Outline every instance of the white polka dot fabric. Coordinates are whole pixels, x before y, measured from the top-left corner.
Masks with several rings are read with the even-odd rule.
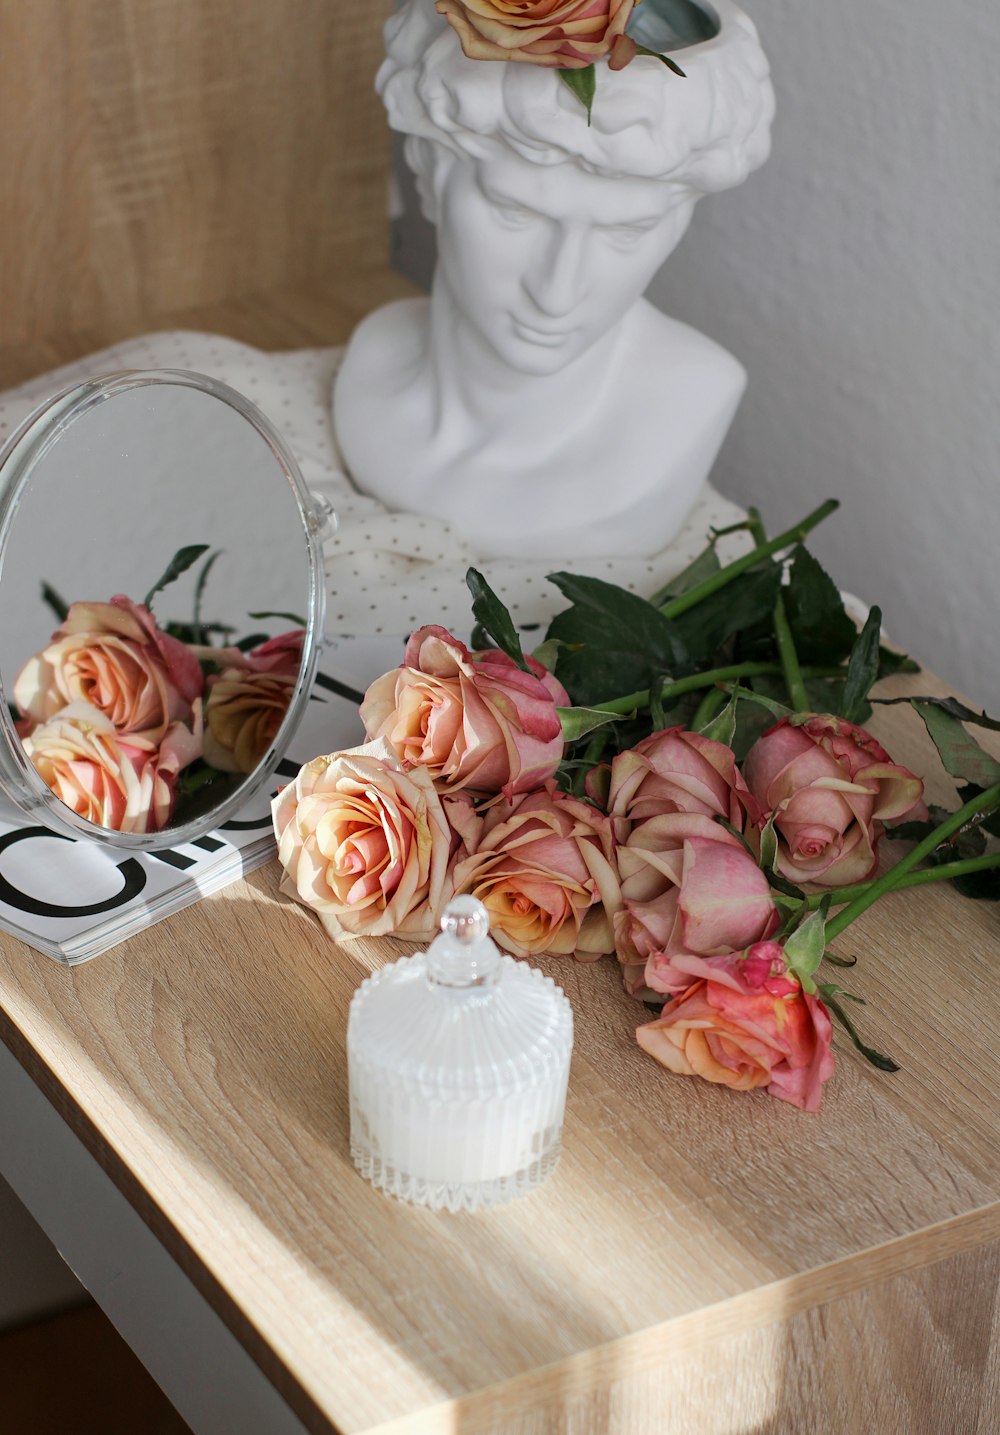
[[[574,561],[572,553],[554,554],[550,561],[510,559],[479,562],[470,547],[446,522],[387,510],[377,501],[355,490],[343,467],[332,428],[331,392],[342,349],[316,349],[267,353],[224,337],[192,332],[159,332],[106,349],[0,395],[0,441],[4,441],[29,413],[57,390],[84,379],[125,369],[179,368],[196,371],[225,382],[255,402],[282,433],[299,464],[308,487],[331,502],[340,522],[335,536],[326,544],[327,628],[332,635],[400,634],[424,623],[437,623],[464,633],[471,625],[470,597],[464,579],[469,565],[478,566],[521,624],[546,621],[566,602],[545,576],[559,569],[591,574],[645,595],[653,592],[684,568],[703,547],[709,529],[726,527],[744,517],[742,511],[709,487],[671,547],[651,558]],[[744,534],[719,544],[723,561],[747,548]]]

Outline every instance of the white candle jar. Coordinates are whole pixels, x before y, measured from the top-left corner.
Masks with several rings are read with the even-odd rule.
[[[499,953],[489,936],[487,911],[475,898],[464,897],[450,903],[442,920],[442,932],[427,951],[401,959],[364,981],[352,1000],[348,1030],[348,1052],[352,1159],[362,1175],[389,1194],[419,1205],[458,1211],[499,1204],[534,1189],[550,1174],[559,1156],[573,1032],[571,1007],[562,991],[538,970]]]

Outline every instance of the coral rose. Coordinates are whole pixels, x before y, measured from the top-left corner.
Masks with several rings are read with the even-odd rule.
[[[84,702],[76,702],[48,722],[37,726],[24,742],[25,751],[44,781],[64,804],[80,816],[101,827],[128,833],[149,833],[162,830],[172,820],[178,772],[201,755],[201,736],[197,710],[195,731],[180,723],[171,724],[159,745],[141,734],[121,734],[104,714]]]
[[[406,646],[403,666],[380,677],[368,688],[360,712],[369,738],[385,738],[407,768],[424,767],[444,793],[464,789],[479,795],[513,796],[540,786],[555,773],[565,749],[557,706],[570,704],[564,689],[540,664],[528,659],[532,671],[525,672],[508,656],[496,650],[472,652],[443,628],[429,625],[413,632]]]
[[[249,774],[255,770],[272,745],[290,704],[296,688],[298,668],[293,675],[230,668],[208,680],[208,697],[205,709],[204,755],[206,762],[222,771]]]
[[[833,1025],[820,999],[804,991],[795,976],[788,970],[781,945],[768,941],[753,945],[744,953],[698,961],[700,973],[657,1019],[636,1029],[639,1045],[673,1073],[699,1077],[741,1091],[765,1086],[769,1094],[810,1112],[820,1107],[823,1085],[833,1074],[835,1062],[831,1047]]]
[[[662,814],[682,812],[722,817],[742,832],[748,812],[753,823],[759,819],[760,809],[739,772],[733,751],[722,743],[678,727],[654,732],[634,747],[621,753],[612,761],[607,809],[616,822],[616,835],[624,841],[630,825]]]
[[[779,919],[767,879],[737,838],[702,813],[667,813],[638,824],[617,851],[623,904],[614,921],[617,955],[624,966],[626,987],[635,994],[641,991],[671,995],[678,991],[672,960],[683,955],[707,957],[740,951],[770,934]]]
[[[885,823],[923,814],[923,783],[912,772],[893,762],[883,747],[864,729],[833,715],[813,715],[801,726],[783,719],[755,742],[743,766],[747,783],[767,814],[774,813],[779,843],[777,869],[794,882],[836,887],[867,879],[877,867],[877,846]]]
[[[471,854],[457,862],[454,869],[455,895],[470,893],[484,903],[490,915],[492,935],[500,946],[518,956],[546,953],[575,956],[590,961],[614,949],[612,920],[621,902],[610,820],[588,804],[560,792],[550,782],[545,788],[488,807],[479,836],[469,838]]]
[[[568,69],[584,68],[611,51],[628,24],[636,0],[437,0],[436,7],[458,34],[464,52],[470,59],[519,61],[540,66]]]
[[[447,882],[453,835],[429,774],[422,767],[406,773],[387,743],[380,741],[317,758],[305,765],[271,805],[280,862],[284,868],[281,889],[315,911],[332,936],[367,936],[398,935],[424,941],[432,936],[450,889]]]
[[[193,702],[202,695],[203,677],[197,658],[187,646],[159,630],[150,610],[119,594],[106,603],[75,602],[49,645],[29,660],[15,681],[13,697],[21,712],[35,722],[46,722],[70,703],[83,700],[106,715],[119,733],[138,733],[158,744],[172,723],[191,720]]]

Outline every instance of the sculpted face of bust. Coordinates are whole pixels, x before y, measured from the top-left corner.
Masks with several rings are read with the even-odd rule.
[[[698,197],[736,185],[767,156],[773,101],[767,64],[752,24],[732,0],[711,0],[719,32],[684,51],[685,80],[668,74],[657,59],[641,55],[619,73],[601,66],[591,120],[556,74],[538,65],[469,59],[431,0],[405,0],[386,27],[387,55],[376,82],[415,176],[424,214],[438,229],[438,264],[430,298],[401,301],[367,317],[351,339],[337,380],[333,411],[342,454],[357,487],[392,509],[439,518],[463,538],[477,557],[586,558],[658,553],[675,537],[704,483],[747,380],[740,363],[711,340],[657,310],[642,297],[649,281],[683,235]]]
[[[695,200],[685,186],[662,181],[587,173],[571,161],[543,167],[509,153],[481,158],[449,157],[438,213],[439,270],[437,280],[448,288],[455,310],[496,357],[521,373],[546,376],[564,368],[601,338],[628,311],[685,232]]]

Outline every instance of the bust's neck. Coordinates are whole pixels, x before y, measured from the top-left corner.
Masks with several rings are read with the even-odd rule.
[[[516,417],[518,438],[547,445],[560,427],[562,414],[579,415],[581,393],[588,395],[587,408],[600,401],[598,397],[612,377],[613,358],[625,320],[619,321],[604,336],[562,369],[550,375],[525,374],[510,366],[464,317],[439,269],[432,289],[428,348],[422,374],[431,391],[434,437],[447,443],[449,433],[468,435],[471,422],[482,439],[496,434],[512,435],[511,424]]]

